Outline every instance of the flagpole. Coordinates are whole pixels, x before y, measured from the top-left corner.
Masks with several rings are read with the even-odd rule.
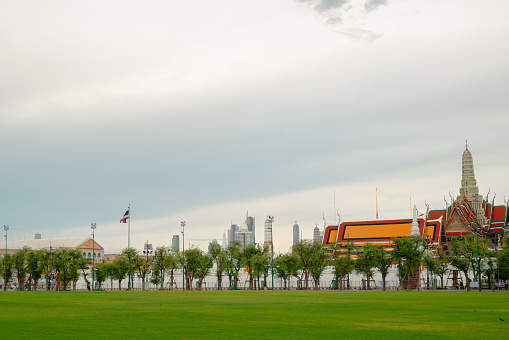
[[[128,290],[131,290],[131,284],[132,286],[131,279],[132,279],[131,274],[131,268],[130,249],[130,224],[131,216],[130,207],[130,203],[128,206],[129,215],[128,222],[128,251],[129,257],[128,255],[129,265],[129,275]]]

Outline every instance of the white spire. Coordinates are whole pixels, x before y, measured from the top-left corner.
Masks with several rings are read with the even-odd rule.
[[[416,207],[414,204],[413,213],[413,220],[411,226],[411,236],[420,236],[419,225],[418,221],[417,220],[417,216],[418,212]]]

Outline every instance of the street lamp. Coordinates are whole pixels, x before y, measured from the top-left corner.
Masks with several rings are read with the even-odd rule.
[[[274,278],[273,253],[273,248],[274,250],[273,243],[273,227],[274,217],[269,215],[268,217],[269,223],[270,221],[271,231],[271,267],[272,285],[271,290],[274,290]]]
[[[477,246],[477,250],[478,270],[478,279],[477,284],[478,282],[478,289],[480,293],[481,291],[481,278],[480,263],[479,244],[479,230],[480,226],[478,225],[477,216],[477,194],[474,199],[475,204],[476,222],[476,232]]]
[[[182,254],[183,264],[182,268],[183,282],[183,292],[185,289],[185,251],[185,246],[184,231],[186,223],[186,221],[182,221],[181,223],[183,239],[183,250]]]
[[[6,258],[5,258],[7,254],[7,232],[9,229],[9,225],[4,225],[5,235],[5,240],[6,238],[5,245],[4,262],[4,271],[5,275],[4,280],[4,291],[6,291],[7,283],[7,272],[6,267],[7,263],[6,262]]]
[[[148,240],[147,240],[144,247],[145,248],[144,252],[146,255],[146,260],[147,266],[149,263],[149,254],[152,254],[152,245],[148,243]],[[145,282],[148,286],[148,274],[144,275],[146,276]]]
[[[93,238],[93,255],[92,253],[93,259],[92,280],[92,291],[94,291],[95,270],[95,235],[96,223],[91,223],[91,228],[93,232],[92,234]]]

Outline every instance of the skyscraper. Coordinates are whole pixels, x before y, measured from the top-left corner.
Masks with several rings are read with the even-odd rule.
[[[222,248],[225,249],[226,249],[228,244],[227,242],[226,231],[224,231],[223,234]]]
[[[173,235],[172,240],[172,249],[176,252],[180,251],[179,250],[179,235],[177,234],[178,235]]]
[[[293,245],[294,245],[298,244],[300,240],[299,233],[299,224],[298,226],[297,221],[295,221],[295,224],[293,226]]]
[[[234,224],[232,223],[229,230],[228,235],[228,243],[235,241],[236,234],[239,230],[239,226],[236,224]]]
[[[253,217],[248,216],[248,212],[246,212],[246,219],[245,224],[247,225],[248,231],[252,232],[253,236],[253,245],[255,242],[255,218]]]
[[[231,225],[228,237],[228,242],[234,241],[240,241],[242,248],[246,247],[246,246],[251,244],[255,245],[255,218],[248,216],[248,213],[246,213],[246,219],[244,223],[240,227],[235,224],[231,224]]]
[[[315,226],[314,230],[313,231],[313,241],[316,242],[322,243],[323,234],[320,231],[318,227],[319,226]]]
[[[267,217],[264,224],[264,248],[267,248],[269,252],[273,251],[272,246],[272,225],[273,219],[271,216],[267,216]]]

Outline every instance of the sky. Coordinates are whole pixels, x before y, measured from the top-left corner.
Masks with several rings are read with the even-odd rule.
[[[44,238],[83,237],[91,235],[90,223],[96,223],[95,240],[106,249],[127,247],[127,225],[118,222],[131,204],[131,246],[141,249],[146,240],[156,246],[170,246],[172,235],[181,233],[180,221],[186,221],[185,243],[205,249],[212,238],[220,241],[231,223],[243,224],[247,212],[256,219],[256,242],[263,242],[263,224],[267,215],[274,216],[274,250],[288,252],[292,242],[292,225],[297,221],[304,238],[312,238],[313,227],[336,223],[338,210],[342,221],[375,219],[377,194],[380,219],[410,217],[410,202],[420,210],[444,208],[444,198],[460,193],[461,159],[467,139],[480,192],[501,205],[509,196],[508,170],[509,76],[509,3],[504,0],[469,1],[459,0],[248,0],[80,1],[5,1],[0,16],[0,225],[9,225],[9,241],[32,239],[37,232]]]

